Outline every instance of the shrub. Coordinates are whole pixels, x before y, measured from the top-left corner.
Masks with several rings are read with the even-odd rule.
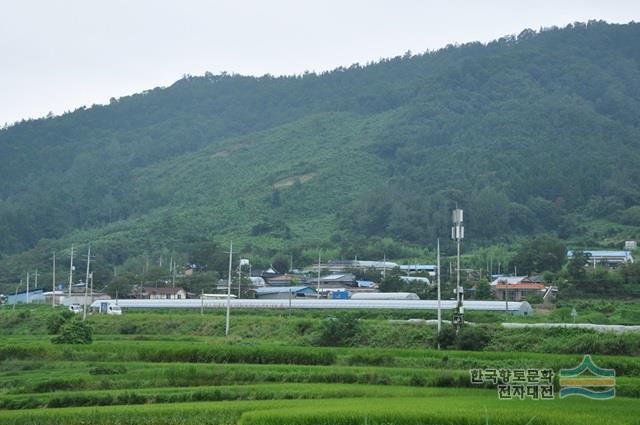
[[[355,336],[357,335],[359,328],[359,322],[353,315],[345,314],[340,316],[337,318],[332,317],[324,320],[320,328],[320,332],[315,341],[316,345],[327,346],[344,346],[351,345]]]
[[[440,335],[436,334],[434,340],[434,346],[440,345],[441,348],[445,349],[454,347],[456,342],[456,333],[454,327],[448,325],[444,325],[441,330]]]
[[[127,335],[131,335],[136,334],[139,332],[139,328],[137,324],[129,322],[122,324],[119,330],[120,334]]]
[[[527,302],[532,305],[541,304],[544,302],[542,295],[538,293],[533,293],[529,295],[528,295],[526,299]]]
[[[489,342],[491,338],[489,332],[484,327],[478,326],[464,326],[461,330],[457,337],[456,343],[456,347],[461,350],[478,351],[482,350]]]
[[[89,374],[94,375],[107,375],[122,374],[126,373],[127,369],[123,366],[108,367],[106,366],[97,366],[89,369]]]
[[[61,327],[59,335],[58,335],[51,339],[54,344],[90,344],[93,340],[93,332],[91,326],[87,323],[76,318],[69,320]]]
[[[63,325],[74,315],[71,311],[67,310],[63,310],[60,314],[56,314],[51,316],[47,324],[47,331],[50,335],[54,335],[59,333]]]

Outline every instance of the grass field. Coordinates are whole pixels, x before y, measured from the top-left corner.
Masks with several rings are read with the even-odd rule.
[[[138,312],[116,317],[98,316],[88,319],[95,329],[94,343],[85,345],[52,344],[46,330],[51,311],[42,307],[0,311],[0,425],[29,424],[279,424],[583,424],[593,420],[603,424],[640,424],[640,358],[636,355],[592,355],[598,366],[616,369],[616,399],[598,402],[577,397],[549,400],[499,400],[494,384],[471,385],[469,368],[550,368],[556,371],[578,365],[583,355],[569,349],[556,352],[501,351],[488,345],[483,351],[435,350],[426,340],[421,347],[415,345],[420,334],[414,327],[402,328],[414,333],[407,339],[399,338],[383,346],[362,344],[363,337],[346,347],[314,347],[312,338],[300,329],[317,332],[308,322],[323,322],[322,313],[293,316],[256,312],[237,316],[233,336],[225,338],[218,335],[219,317],[215,314],[200,316],[199,312]],[[521,332],[522,347],[540,347],[527,341],[547,338],[554,347],[564,338],[562,333]],[[363,332],[399,332],[384,318],[368,318]],[[570,332],[568,344],[592,333]],[[635,335],[618,340],[633,348]],[[206,324],[211,332],[201,332]],[[378,325],[384,330],[371,330]],[[503,345],[509,341],[501,336]]]

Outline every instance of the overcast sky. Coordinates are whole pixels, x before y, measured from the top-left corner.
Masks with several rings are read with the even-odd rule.
[[[0,0],[0,125],[24,118],[45,116],[49,111],[58,114],[85,105],[108,102],[109,97],[117,97],[172,83],[184,74],[200,75],[207,71],[217,73],[224,71],[255,75],[299,74],[305,71],[320,71],[398,55],[410,50],[416,53],[439,48],[451,43],[492,40],[506,34],[516,34],[525,28],[537,29],[554,25],[563,26],[570,22],[597,19],[620,23],[640,20],[640,0],[565,1],[561,0],[499,1],[359,0],[323,1],[285,0],[254,1],[76,0]]]

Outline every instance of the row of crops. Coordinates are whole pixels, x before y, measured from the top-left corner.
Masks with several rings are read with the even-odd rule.
[[[0,337],[0,425],[72,424],[134,425],[229,424],[375,424],[379,425],[424,424],[582,424],[596,421],[600,424],[640,424],[640,361],[639,357],[594,355],[593,359],[601,367],[615,369],[617,397],[613,400],[597,402],[582,398],[500,401],[493,384],[471,385],[469,370],[476,368],[549,368],[556,370],[575,367],[582,360],[582,355],[516,352],[435,350],[416,348],[318,347],[290,344],[262,337],[229,339],[185,334],[129,335],[103,333],[90,345],[52,344],[48,335],[36,334],[5,334]]]
[[[358,347],[308,347],[275,345],[266,343],[230,344],[220,340],[191,340],[187,341],[173,340],[154,341],[124,340],[102,340],[89,345],[57,345],[29,338],[4,336],[5,343],[0,343],[0,361],[14,360],[63,361],[157,362],[210,363],[284,364],[299,365],[358,365],[400,367],[416,367],[442,369],[466,369],[482,367],[532,367],[557,369],[572,367],[581,359],[582,355],[528,353],[522,355],[509,352],[481,352],[417,349],[389,349]],[[598,364],[603,367],[616,369],[619,375],[640,376],[640,363],[637,357],[595,355]]]
[[[182,424],[271,424],[275,425],[296,424],[382,425],[455,424],[519,424],[584,424],[597,420],[599,424],[639,424],[640,404],[630,399],[620,398],[603,403],[596,403],[581,399],[569,399],[545,401],[525,401],[509,402],[499,401],[491,390],[476,390],[471,394],[454,390],[440,391],[416,397],[348,397],[321,399],[272,400],[246,400],[238,401],[177,403],[139,406],[117,406],[49,409],[1,412],[2,424],[70,424],[133,424],[177,425]]]

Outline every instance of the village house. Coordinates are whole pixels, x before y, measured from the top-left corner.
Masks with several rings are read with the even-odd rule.
[[[136,298],[141,299],[187,299],[187,294],[185,290],[181,288],[165,287],[144,287],[136,294]]]
[[[497,300],[521,301],[525,300],[529,295],[538,294],[542,297],[547,296],[549,288],[545,284],[543,280],[538,276],[506,276],[502,277],[499,277],[491,283],[491,290]]]

